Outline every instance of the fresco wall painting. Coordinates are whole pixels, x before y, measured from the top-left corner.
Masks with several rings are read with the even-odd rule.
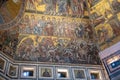
[[[15,54],[20,56],[15,57],[15,60],[23,60],[32,61],[45,62],[64,63],[71,63],[96,64],[100,64],[100,61],[98,56],[96,56],[98,51],[96,46],[93,42],[92,40],[93,38],[93,33],[91,25],[89,24],[89,20],[85,18],[79,18],[76,16],[70,17],[72,16],[58,15],[53,15],[42,13],[41,14],[34,12],[29,12],[33,10],[27,9],[25,10],[27,10],[19,26],[20,27],[19,32],[20,34],[17,49]]]
[[[56,15],[54,15],[50,7],[51,7],[50,1],[51,2],[54,0],[45,0],[43,1],[39,0],[35,0],[40,2],[40,4],[39,4],[36,2],[30,2],[34,0],[29,0],[27,2],[27,3],[25,12],[21,20],[16,27],[13,28],[8,31],[5,32],[4,31],[0,34],[3,34],[4,37],[2,41],[4,44],[2,42],[1,46],[1,50],[8,55],[9,55],[14,59],[18,61],[33,61],[51,63],[64,63],[83,64],[101,64],[98,55],[98,51],[99,51],[96,44],[94,42],[93,37],[94,33],[90,21],[89,23],[89,19],[82,17],[86,15],[87,14],[83,14],[80,18],[77,14],[74,15],[71,10],[73,6],[72,2],[71,4],[70,2],[71,6],[69,9],[71,11],[68,16],[65,10],[66,8],[66,0],[56,1],[58,2],[55,7],[56,7]],[[73,5],[77,8],[79,6],[75,5]],[[8,36],[4,36],[4,32],[7,35]],[[77,0],[70,0],[73,1],[79,1]],[[13,32],[16,32],[12,34],[9,34]],[[59,11],[61,15],[57,15],[59,14]],[[15,35],[15,37],[11,36],[14,35]],[[9,37],[13,37],[14,38],[9,38]],[[12,30],[16,29],[15,30],[15,31]],[[5,47],[2,46],[5,45]],[[85,4],[84,5],[86,8]],[[65,6],[60,6],[63,5]],[[46,10],[49,9],[51,10]],[[19,26],[19,30],[18,28]],[[7,42],[7,46],[6,44]]]

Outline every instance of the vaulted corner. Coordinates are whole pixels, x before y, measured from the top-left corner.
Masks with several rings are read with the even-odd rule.
[[[119,0],[115,2],[112,0],[55,0],[1,0],[0,3],[0,63],[0,75],[1,75],[0,79],[12,79],[19,80],[17,79],[24,80],[28,79],[35,80],[62,80],[60,79],[67,80],[77,80],[81,79],[86,80],[91,80],[95,79],[102,80],[106,80],[108,79],[105,69],[102,64],[103,64],[102,58],[100,59],[99,55],[102,55],[98,52],[102,51],[120,41],[120,34],[119,29],[120,31],[119,13],[120,11],[118,7],[120,1]],[[42,73],[47,70],[52,74],[48,76],[43,76]],[[82,77],[77,77],[77,73],[80,71],[82,73]],[[61,78],[60,75],[64,75]],[[114,5],[117,4],[117,7]],[[15,72],[14,74],[11,72]]]

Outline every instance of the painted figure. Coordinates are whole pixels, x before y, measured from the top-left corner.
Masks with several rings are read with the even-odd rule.
[[[34,14],[31,14],[30,19],[30,24],[31,22],[30,26],[33,27],[37,24],[37,22]]]
[[[25,30],[25,33],[30,34],[31,32],[30,22],[30,18],[29,15],[26,14],[24,17],[23,25],[24,24],[26,28]]]
[[[30,19],[29,15],[26,14],[24,17],[23,24],[30,25]]]
[[[43,3],[46,5],[45,10],[45,14],[52,14],[53,13],[53,9],[57,8],[55,7],[55,3],[57,3],[52,1],[54,0],[43,0]],[[54,4],[53,5],[53,3],[54,3]]]
[[[49,36],[53,36],[54,30],[53,23],[51,22],[46,24],[48,25],[45,27],[46,35]]]
[[[39,27],[40,35],[45,35],[45,31],[44,30],[46,26],[46,20],[45,16],[41,16],[41,18],[42,19],[38,20],[38,22],[37,26]]]
[[[71,0],[67,0],[67,7],[66,5],[67,11],[67,15],[70,14],[71,6]]]
[[[85,0],[78,0],[77,7],[78,8],[77,15],[79,17],[83,17],[84,15],[84,10],[86,6],[84,5],[86,5]]]
[[[75,31],[76,35],[76,37],[84,39],[85,28],[84,27],[81,23],[79,26],[80,27],[77,27]]]
[[[58,26],[57,29],[57,36],[63,36],[64,28],[64,24],[65,18],[62,18],[62,21],[64,21],[59,23],[61,24],[56,26]]]
[[[33,29],[34,31],[33,30],[34,34],[39,35],[43,34],[40,32],[42,32],[42,28],[39,27],[41,26],[35,25]]]
[[[44,73],[43,71],[43,75],[41,76],[46,77],[51,77],[50,74],[46,68]]]
[[[104,28],[104,25],[101,29],[102,34],[101,32],[101,34],[100,41],[103,42],[105,41],[106,37],[107,29]]]
[[[84,71],[82,70],[78,70],[76,76],[76,78],[84,79],[85,78]]]
[[[52,14],[55,15],[57,10],[57,0],[52,0],[53,8]]]
[[[33,10],[37,11],[36,10],[35,2],[39,3],[38,2],[38,0],[28,0],[27,3],[27,5],[28,9]]]
[[[67,7],[67,0],[59,0],[61,1],[57,1],[58,7],[58,15],[61,15],[66,14],[67,10],[66,5]]]
[[[72,14],[75,15],[76,15],[78,10],[77,6],[78,2],[77,0],[71,0],[71,4]]]

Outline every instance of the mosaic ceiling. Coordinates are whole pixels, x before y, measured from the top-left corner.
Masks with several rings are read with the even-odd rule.
[[[83,64],[101,64],[99,58],[98,53],[100,49],[104,49],[108,47],[118,41],[119,41],[119,9],[116,11],[111,10],[110,5],[112,5],[113,1],[107,2],[107,0],[88,0],[87,4],[85,0],[59,0],[61,1],[55,0],[26,0],[26,2],[23,0],[7,0],[3,1],[1,5],[0,3],[0,10],[4,9],[4,5],[5,3],[7,9],[10,4],[13,4],[17,7],[9,7],[9,9],[5,10],[9,13],[5,15],[7,15],[11,16],[11,20],[7,19],[7,18],[8,17],[3,15],[3,11],[0,11],[0,50],[4,53],[16,60],[19,61],[33,61],[51,63],[62,63]],[[103,3],[107,5],[103,8],[103,5],[99,6],[99,5]],[[16,13],[12,12],[14,8],[15,8]],[[119,1],[115,3],[119,5]],[[113,17],[113,13],[117,15]],[[4,21],[7,20],[9,21]],[[2,30],[5,29],[7,30]]]

